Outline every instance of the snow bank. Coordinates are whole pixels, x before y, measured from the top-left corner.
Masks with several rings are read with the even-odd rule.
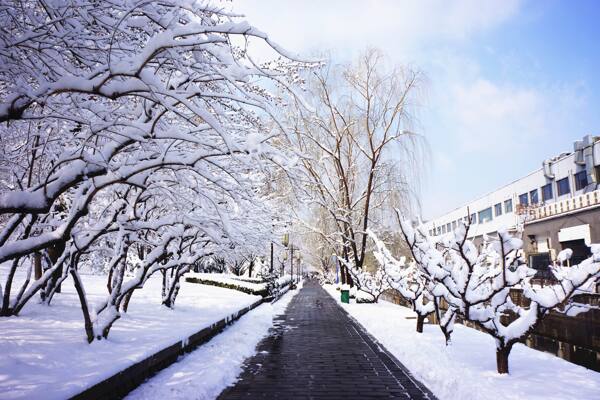
[[[259,341],[268,334],[273,322],[273,317],[283,313],[289,302],[298,291],[293,291],[286,294],[275,304],[265,303],[244,316],[213,339],[168,368],[162,371],[132,392],[127,398],[131,400],[141,399],[215,399],[221,391],[235,382],[237,377],[242,371],[242,364],[245,359],[255,354],[255,348]]]
[[[174,311],[161,306],[161,278],[157,276],[150,279],[143,288],[134,293],[128,312],[114,325],[107,340],[87,344],[83,327],[83,320],[76,293],[69,278],[63,285],[63,293],[56,295],[50,307],[37,304],[33,301],[25,307],[20,316],[0,319],[0,399],[63,399],[74,395],[142,359],[257,301],[260,297],[215,287],[182,282],[179,296]],[[105,277],[81,275],[91,303],[99,302],[106,297]]]
[[[535,350],[521,344],[515,345],[510,356],[511,375],[496,374],[495,341],[490,335],[456,324],[452,338],[452,344],[446,348],[443,335],[437,325],[425,325],[423,334],[415,333],[415,315],[410,309],[381,300],[379,304],[355,304],[343,305],[344,309],[381,343],[440,399],[482,400],[491,399],[537,399],[541,400],[600,399],[600,373],[573,364],[547,353]],[[332,285],[325,285],[326,290],[340,303],[340,296]]]

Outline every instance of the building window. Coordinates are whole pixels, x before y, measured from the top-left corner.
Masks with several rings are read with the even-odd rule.
[[[571,193],[570,192],[570,187],[568,177],[566,177],[562,179],[557,181],[557,192],[558,196],[560,196]]]
[[[534,205],[539,203],[538,193],[538,190],[536,189],[535,189],[530,192],[530,202],[533,206]]]
[[[457,221],[453,221],[452,224],[452,230],[454,231],[456,229],[457,225]]]
[[[584,189],[588,184],[587,176],[587,172],[585,170],[579,172],[574,175],[576,191]]]
[[[479,223],[484,223],[492,220],[492,209],[490,206],[489,208],[479,211],[478,215],[479,219]]]
[[[451,232],[451,223],[447,223],[446,228],[447,232]]]
[[[511,213],[513,210],[512,199],[507,199],[509,200],[504,201],[504,212],[507,213]]]
[[[525,206],[529,205],[528,204],[528,193],[524,193],[520,195],[519,196],[519,204]]]
[[[470,216],[470,221],[472,224],[476,224],[477,222],[476,218],[476,214],[474,213],[473,212]]]
[[[541,188],[542,192],[542,200],[545,202],[552,199],[553,197],[552,183],[548,183],[548,184],[544,186]]]
[[[496,204],[495,203],[494,210],[495,208],[495,213],[496,217],[502,215],[502,204],[500,203]]]
[[[437,235],[440,235],[441,233],[441,227],[437,227]]]

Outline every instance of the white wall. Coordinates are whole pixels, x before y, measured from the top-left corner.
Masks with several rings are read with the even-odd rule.
[[[478,212],[492,206],[493,219],[483,224],[473,224],[470,231],[470,236],[472,237],[495,232],[500,228],[514,229],[518,221],[517,215],[515,214],[516,208],[519,203],[519,195],[537,189],[539,202],[542,202],[541,187],[551,182],[553,186],[553,198],[545,204],[582,194],[585,190],[575,191],[575,181],[573,175],[586,167],[574,163],[575,155],[572,153],[564,156],[553,162],[552,169],[555,179],[545,178],[542,167],[526,176],[451,211],[429,221],[425,225],[428,230],[451,223],[466,216],[468,209],[471,214],[475,213],[477,218]],[[562,196],[558,197],[556,181],[569,176],[570,193]],[[593,150],[595,157],[595,164],[600,166],[600,141],[594,143]],[[506,214],[504,207],[504,201],[512,198],[513,212]],[[498,203],[502,203],[503,214],[496,217],[494,207]],[[443,209],[443,203],[439,207]],[[588,185],[593,183],[588,181]]]

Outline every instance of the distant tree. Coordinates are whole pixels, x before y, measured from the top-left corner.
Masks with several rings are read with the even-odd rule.
[[[233,274],[233,275],[240,276],[244,275],[247,270],[246,260],[234,260],[229,266],[228,268],[229,272]]]

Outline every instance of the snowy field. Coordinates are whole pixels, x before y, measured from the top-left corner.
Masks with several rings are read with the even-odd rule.
[[[153,353],[178,341],[260,299],[260,297],[245,294],[239,291],[183,282],[174,310],[170,310],[160,304],[161,286],[160,276],[155,276],[143,288],[134,293],[127,313],[115,323],[107,340],[88,344],[85,339],[82,316],[77,296],[69,278],[63,285],[63,293],[55,295],[51,307],[39,305],[34,299],[26,306],[18,317],[0,318],[0,399],[63,399],[74,395]],[[81,275],[90,301],[94,304],[107,296],[106,277]]]
[[[452,344],[446,349],[443,335],[437,325],[425,325],[423,334],[415,333],[415,315],[409,308],[382,301],[378,304],[343,304],[346,310],[399,360],[441,400],[536,399],[544,400],[589,399],[600,399],[600,373],[573,364],[547,353],[535,350],[521,344],[515,345],[510,356],[510,375],[500,375],[496,373],[495,345],[493,338],[479,331],[456,324],[452,339]],[[326,290],[340,303],[340,293],[331,285],[325,285]]]
[[[228,386],[234,383],[237,377],[242,371],[242,364],[245,359],[254,355],[256,346],[262,338],[266,336],[273,323],[274,316],[282,314],[298,290],[287,292],[279,301],[273,304],[266,303],[241,317],[236,323],[228,327],[220,334],[193,352],[189,353],[178,362],[162,371],[132,392],[126,399],[133,400],[158,399],[214,399]]]

